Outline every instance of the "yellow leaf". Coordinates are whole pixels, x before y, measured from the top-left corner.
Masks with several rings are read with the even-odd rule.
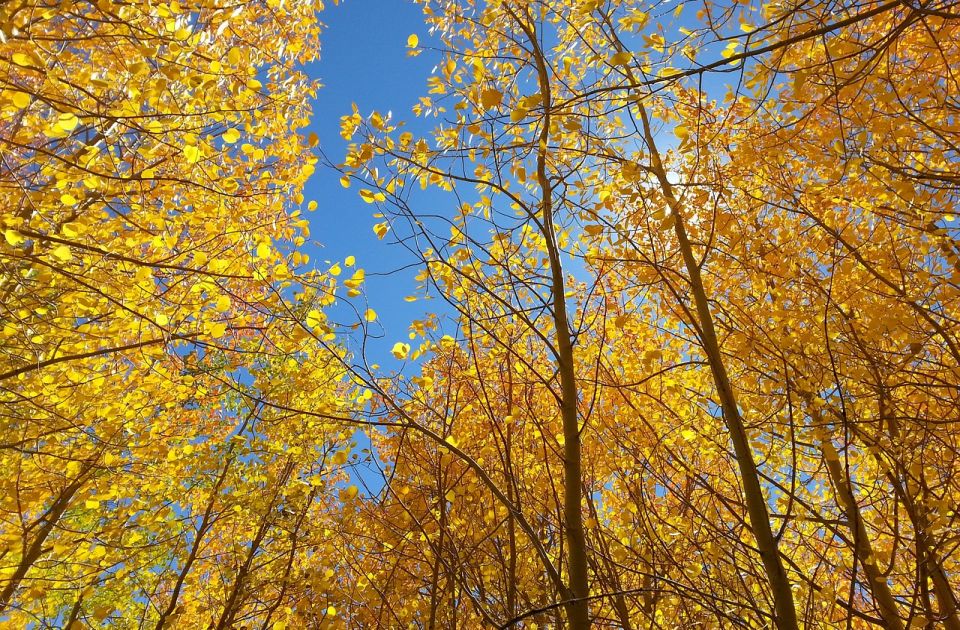
[[[394,344],[391,352],[396,359],[401,360],[406,358],[410,350],[410,345],[402,342],[398,342]]]
[[[14,53],[12,56],[12,61],[17,65],[21,66],[26,67],[31,65],[31,60],[29,56],[23,53]]]
[[[676,223],[677,215],[675,214],[670,214],[662,221],[658,227],[658,230],[667,230],[673,228]]]
[[[610,64],[615,66],[628,65],[632,60],[632,56],[630,52],[626,51],[621,51],[611,56],[610,60]]]
[[[350,267],[354,266],[355,262],[355,258],[353,255],[349,255],[351,256],[347,256],[344,260],[344,264],[348,267]]]
[[[70,248],[66,245],[60,245],[52,251],[53,256],[62,261],[66,261],[71,260],[73,256]]]
[[[307,315],[305,322],[308,328],[313,328],[321,324],[324,318],[322,314],[317,310],[311,310]]]
[[[16,246],[24,242],[25,238],[14,229],[8,229],[4,231],[4,236],[7,243],[12,246]]]
[[[193,145],[186,145],[183,150],[184,155],[189,163],[195,163],[199,161],[201,157],[201,153],[198,147]]]
[[[225,143],[232,144],[238,141],[241,135],[239,131],[235,128],[231,128],[222,134],[221,138]]]
[[[95,606],[93,610],[93,617],[98,621],[102,621],[108,617],[114,610],[113,606],[105,605],[101,605],[99,606]]]
[[[368,322],[372,322],[376,320],[377,316],[376,312],[372,309],[368,308],[365,312],[365,320]]]
[[[418,36],[415,34],[410,34],[407,39],[407,48],[417,48],[419,41]]]
[[[502,100],[502,92],[491,88],[482,90],[480,94],[480,101],[483,108],[488,109],[499,106]]]
[[[349,288],[355,289],[362,285],[365,277],[365,273],[363,269],[357,269],[353,275],[350,279],[345,281],[343,284]]]
[[[57,123],[57,127],[66,132],[72,131],[79,125],[79,120],[73,113],[64,113],[59,115]]]
[[[210,327],[209,333],[211,337],[216,338],[222,337],[226,331],[226,324],[218,322],[214,324]]]
[[[386,222],[382,222],[374,225],[373,229],[378,238],[382,240],[385,236],[389,230],[389,226]]]
[[[23,92],[14,92],[12,96],[12,101],[15,106],[21,109],[26,108],[30,104],[31,100],[30,95]]]
[[[155,320],[158,325],[163,326],[169,324],[169,317],[165,314],[161,313],[156,315]]]
[[[333,606],[329,606],[326,610],[326,614],[329,616],[336,616],[337,612],[337,609]]]
[[[630,30],[637,31],[645,26],[645,25],[648,20],[648,16],[646,13],[642,12],[637,9],[633,9],[627,17],[621,19],[621,23]]]
[[[695,431],[687,429],[681,430],[681,436],[686,440],[690,441],[697,437],[697,433]]]
[[[241,59],[241,52],[238,48],[234,47],[229,50],[228,55],[228,60],[230,64],[235,65],[239,64]]]
[[[219,297],[216,303],[215,307],[217,311],[222,312],[228,311],[231,305],[231,300],[229,296],[224,295]]]
[[[60,196],[60,202],[67,206],[72,206],[77,203],[77,199],[72,195],[68,193],[66,193]]]
[[[256,256],[261,259],[269,257],[271,253],[271,249],[269,244],[265,242],[261,242],[256,249]]]
[[[97,500],[89,499],[84,501],[84,507],[87,509],[94,509],[99,508],[100,503]]]

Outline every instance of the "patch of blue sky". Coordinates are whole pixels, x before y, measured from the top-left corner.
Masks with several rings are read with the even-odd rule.
[[[340,135],[340,119],[356,105],[361,115],[392,113],[394,120],[403,120],[415,136],[428,134],[438,121],[415,117],[410,110],[427,91],[427,79],[443,58],[438,43],[424,24],[420,7],[412,3],[371,0],[348,0],[338,6],[331,6],[320,16],[325,24],[320,61],[305,67],[306,72],[323,83],[314,105],[314,118],[306,132],[317,133],[323,155],[333,163],[341,162],[349,144]],[[401,366],[388,352],[395,341],[406,341],[409,323],[431,311],[453,313],[437,301],[408,303],[403,298],[415,292],[419,258],[394,240],[395,233],[382,241],[372,232],[378,207],[361,201],[355,185],[346,190],[339,184],[340,172],[319,167],[307,186],[304,197],[318,201],[318,209],[309,216],[313,240],[305,249],[316,264],[341,262],[352,254],[367,272],[366,289],[362,300],[332,309],[334,317],[355,321],[368,306],[378,313],[377,323],[371,328],[375,338],[367,340],[363,347],[372,361],[390,370]],[[672,3],[662,3],[651,15],[648,24],[640,31],[625,38],[628,47],[637,50],[649,44],[644,38],[653,33],[658,22],[663,22],[666,37],[695,26],[696,16]],[[465,186],[458,196],[436,191],[416,192],[416,209],[448,221],[463,202],[475,202],[477,193]],[[730,65],[730,73],[706,73],[699,85],[706,95],[717,99],[740,81],[740,69]],[[565,262],[568,271],[580,279],[588,279],[590,272],[579,258],[570,255]],[[728,42],[719,42],[696,51],[699,59],[722,59],[721,52]],[[423,51],[419,56],[406,56],[408,35],[416,33]],[[662,150],[676,147],[676,138],[667,129],[656,134]],[[518,76],[517,92],[530,92],[522,77]],[[507,220],[510,214],[497,204],[492,210]],[[753,6],[742,9],[745,16],[756,10]],[[735,36],[745,40],[746,34],[738,31]]]

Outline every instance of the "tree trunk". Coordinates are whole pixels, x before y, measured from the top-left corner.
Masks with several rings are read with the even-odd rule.
[[[733,444],[749,518],[774,601],[776,626],[782,630],[797,630],[798,624],[792,589],[780,556],[777,542],[771,528],[767,504],[761,487],[757,468],[732,386],[722,356],[700,270],[686,232],[682,210],[669,181],[654,140],[646,110],[642,104],[638,105],[642,121],[644,138],[650,154],[650,168],[657,179],[674,219],[674,229],[687,272],[696,308],[700,338],[709,363],[721,405],[724,420]]]

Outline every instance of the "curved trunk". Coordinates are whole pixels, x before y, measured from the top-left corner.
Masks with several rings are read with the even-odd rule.
[[[863,520],[851,486],[842,468],[837,451],[829,440],[825,439],[822,443],[821,448],[836,495],[838,502],[845,512],[852,531],[855,555],[864,568],[875,602],[886,627],[891,630],[902,630],[904,626],[885,577],[877,566],[870,539]]]
[[[642,104],[638,104],[642,122],[644,139],[650,154],[650,169],[656,178],[674,218],[674,229],[688,276],[697,314],[699,335],[708,360],[721,405],[724,420],[733,445],[748,514],[774,602],[776,626],[782,630],[796,630],[799,625],[792,591],[770,523],[768,507],[763,493],[756,464],[743,421],[721,352],[700,270],[687,235],[682,211],[657,150],[646,111]]]
[[[565,540],[567,547],[568,578],[565,608],[569,627],[575,630],[590,629],[587,547],[582,513],[583,499],[583,484],[581,442],[578,408],[579,391],[576,376],[573,342],[565,300],[564,272],[554,225],[553,187],[548,176],[546,163],[552,111],[552,101],[549,72],[535,32],[525,21],[511,11],[512,15],[530,43],[538,78],[538,85],[542,100],[544,115],[538,140],[536,159],[536,176],[541,198],[539,212],[548,259],[551,279],[550,294],[550,307],[555,333],[557,369],[560,381],[560,408],[564,441],[563,450],[564,492],[563,505]]]
[[[16,569],[0,592],[0,612],[6,609],[27,573],[36,561],[42,556],[44,544],[68,506],[73,497],[83,484],[82,478],[75,481],[64,489],[46,513],[37,522],[43,522],[33,540],[26,549]]]

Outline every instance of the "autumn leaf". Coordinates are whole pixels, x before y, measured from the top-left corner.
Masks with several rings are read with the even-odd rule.
[[[492,88],[482,89],[480,93],[480,102],[483,109],[491,109],[500,105],[503,96],[501,92]]]

